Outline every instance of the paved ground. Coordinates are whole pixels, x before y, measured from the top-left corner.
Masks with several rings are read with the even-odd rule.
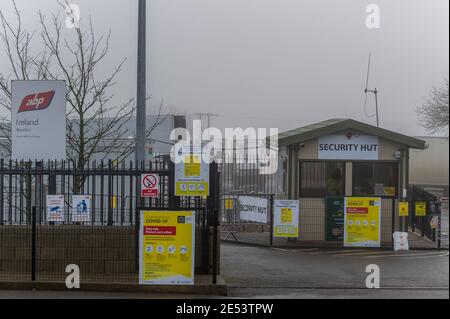
[[[448,251],[421,251],[395,252],[388,250],[346,249],[283,249],[255,247],[228,243],[224,243],[222,247],[222,274],[229,285],[230,297],[296,298],[342,298],[346,297],[377,298],[449,298],[448,286],[449,282],[449,274]],[[381,290],[365,289],[366,269],[367,264],[376,264],[380,267],[381,279]]]

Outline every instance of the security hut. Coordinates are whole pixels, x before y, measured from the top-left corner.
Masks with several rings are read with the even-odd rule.
[[[286,197],[300,200],[299,231],[297,242],[320,242],[342,246],[344,227],[344,197],[381,197],[380,246],[392,245],[392,232],[399,229],[401,220],[398,216],[398,201],[407,196],[409,168],[409,149],[425,149],[425,141],[350,119],[331,119],[325,121],[288,131],[279,134],[280,155],[285,169],[283,190]]]

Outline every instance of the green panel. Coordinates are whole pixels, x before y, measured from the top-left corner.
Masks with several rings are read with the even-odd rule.
[[[331,241],[338,241],[343,240],[344,233],[344,197],[326,197],[326,240]]]

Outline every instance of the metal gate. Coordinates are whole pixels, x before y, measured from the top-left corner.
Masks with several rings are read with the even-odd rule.
[[[206,199],[195,197],[174,197],[174,164],[167,159],[160,159],[143,162],[136,166],[132,161],[118,165],[111,161],[92,162],[81,168],[76,163],[63,161],[57,162],[28,162],[6,161],[0,159],[0,187],[2,194],[0,198],[0,281],[28,280],[64,282],[66,275],[66,266],[70,264],[79,265],[83,281],[102,282],[138,282],[138,247],[139,219],[138,214],[141,209],[188,209],[196,212],[196,251],[195,270],[196,274],[209,276],[214,284],[218,273],[219,246],[217,242],[218,230],[219,198],[213,194],[218,194],[219,181],[216,163],[210,164],[210,196]],[[72,210],[70,198],[74,195],[91,195],[90,222],[72,222]],[[155,173],[160,176],[159,183],[160,194],[155,198],[141,198],[138,192],[141,173]],[[46,197],[50,194],[64,195],[64,222],[49,222],[46,217]]]

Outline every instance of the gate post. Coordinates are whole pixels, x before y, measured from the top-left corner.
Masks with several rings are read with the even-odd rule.
[[[212,226],[213,228],[212,235],[212,283],[217,284],[218,265],[218,259],[219,255],[218,250],[218,230],[219,220],[220,198],[220,181],[217,162],[210,163],[210,187],[210,195],[208,201],[208,207],[212,212],[212,214],[208,214],[208,219],[212,217]]]
[[[31,239],[31,280],[34,281],[36,280],[36,206],[32,206],[32,214],[31,218],[32,220],[32,227],[31,232],[32,230]]]
[[[274,223],[273,219],[274,215],[273,210],[273,195],[272,193],[269,197],[270,217],[270,230],[269,228],[270,234],[270,239],[269,244],[271,248],[273,244],[273,227]]]
[[[396,215],[395,217],[396,211],[396,202],[395,198],[393,198],[391,199],[392,203],[392,226],[391,237],[391,244],[393,250],[394,248],[394,242],[393,235],[395,231],[395,223]]]

